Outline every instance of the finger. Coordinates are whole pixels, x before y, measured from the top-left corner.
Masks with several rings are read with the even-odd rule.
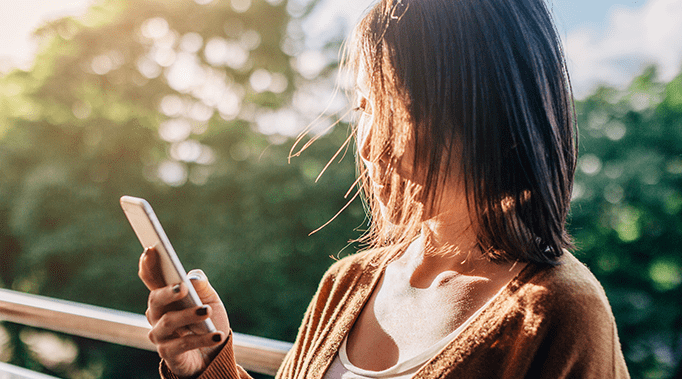
[[[173,366],[183,364],[177,359],[181,354],[196,349],[215,346],[224,341],[226,335],[222,332],[200,335],[189,335],[179,338],[169,340],[157,345],[159,356],[165,360],[169,366]]]
[[[163,315],[149,332],[149,339],[155,344],[159,344],[174,338],[185,335],[189,327],[193,325],[198,324],[207,319],[211,316],[212,310],[210,306],[206,305],[203,306],[168,312]]]
[[[182,283],[174,285],[162,287],[151,291],[148,300],[148,309],[146,313],[147,318],[151,325],[155,325],[158,321],[168,310],[168,306],[186,297],[188,293],[187,287]]]
[[[188,276],[194,288],[200,299],[204,304],[209,303],[215,303],[220,301],[219,297],[216,292],[210,284],[205,273],[199,269],[194,269],[189,272]]]
[[[142,280],[149,290],[154,290],[166,286],[162,276],[159,261],[158,251],[153,247],[147,247],[140,257],[138,275]]]

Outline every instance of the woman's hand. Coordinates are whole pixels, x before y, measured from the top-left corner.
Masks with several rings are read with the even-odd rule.
[[[156,346],[159,354],[171,371],[180,377],[191,377],[204,371],[218,353],[230,330],[228,316],[221,300],[201,270],[191,270],[188,275],[204,306],[182,309],[177,302],[187,296],[188,290],[184,283],[173,284],[166,286],[161,276],[158,252],[152,248],[148,248],[140,258],[138,274],[150,291],[146,316],[152,327],[148,337]],[[192,332],[195,325],[210,317],[218,331],[217,333],[197,334]]]

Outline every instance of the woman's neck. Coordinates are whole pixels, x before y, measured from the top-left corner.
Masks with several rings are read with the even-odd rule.
[[[456,244],[444,243],[442,239],[438,239],[437,235],[431,234],[431,230],[424,228],[421,235],[410,245],[399,260],[408,274],[410,285],[415,288],[429,288],[443,281],[442,277],[450,279],[457,277],[479,278],[488,281],[495,282],[501,278],[506,280],[510,279],[509,273],[518,273],[526,264],[517,265],[517,262],[505,262],[499,263],[488,260],[477,246],[474,239],[463,237]]]
[[[482,256],[478,241],[477,228],[473,222],[466,202],[462,196],[453,196],[461,192],[444,193],[450,195],[438,203],[433,215],[422,223],[423,250],[424,256],[439,256],[445,258],[452,258],[456,261],[462,261]]]
[[[422,223],[421,235],[410,246],[400,259],[412,272],[410,282],[416,286],[421,287],[426,286],[442,273],[447,272],[469,276],[473,275],[487,277],[502,268],[487,259],[480,248],[475,227],[472,222],[465,204],[448,204],[447,211],[441,212]]]

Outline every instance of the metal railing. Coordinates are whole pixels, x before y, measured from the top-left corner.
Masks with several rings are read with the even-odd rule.
[[[4,289],[0,289],[0,320],[32,326],[147,350],[156,351],[155,347],[148,339],[147,335],[151,327],[143,315],[39,296]],[[239,364],[247,370],[270,375],[275,374],[285,355],[291,347],[291,343],[237,333],[233,333],[235,358]]]
[[[58,379],[58,378],[19,367],[12,365],[6,363],[0,362],[0,379]]]

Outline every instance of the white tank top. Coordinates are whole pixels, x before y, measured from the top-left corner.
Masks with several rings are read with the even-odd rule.
[[[347,340],[347,335],[344,339],[331,365],[323,377],[325,379],[406,379],[410,378],[425,364],[452,341],[458,335],[496,298],[501,294],[506,287],[506,285],[456,329],[448,335],[418,355],[404,360],[400,360],[397,364],[387,369],[380,371],[372,371],[359,368],[353,365],[348,359],[346,350]]]

